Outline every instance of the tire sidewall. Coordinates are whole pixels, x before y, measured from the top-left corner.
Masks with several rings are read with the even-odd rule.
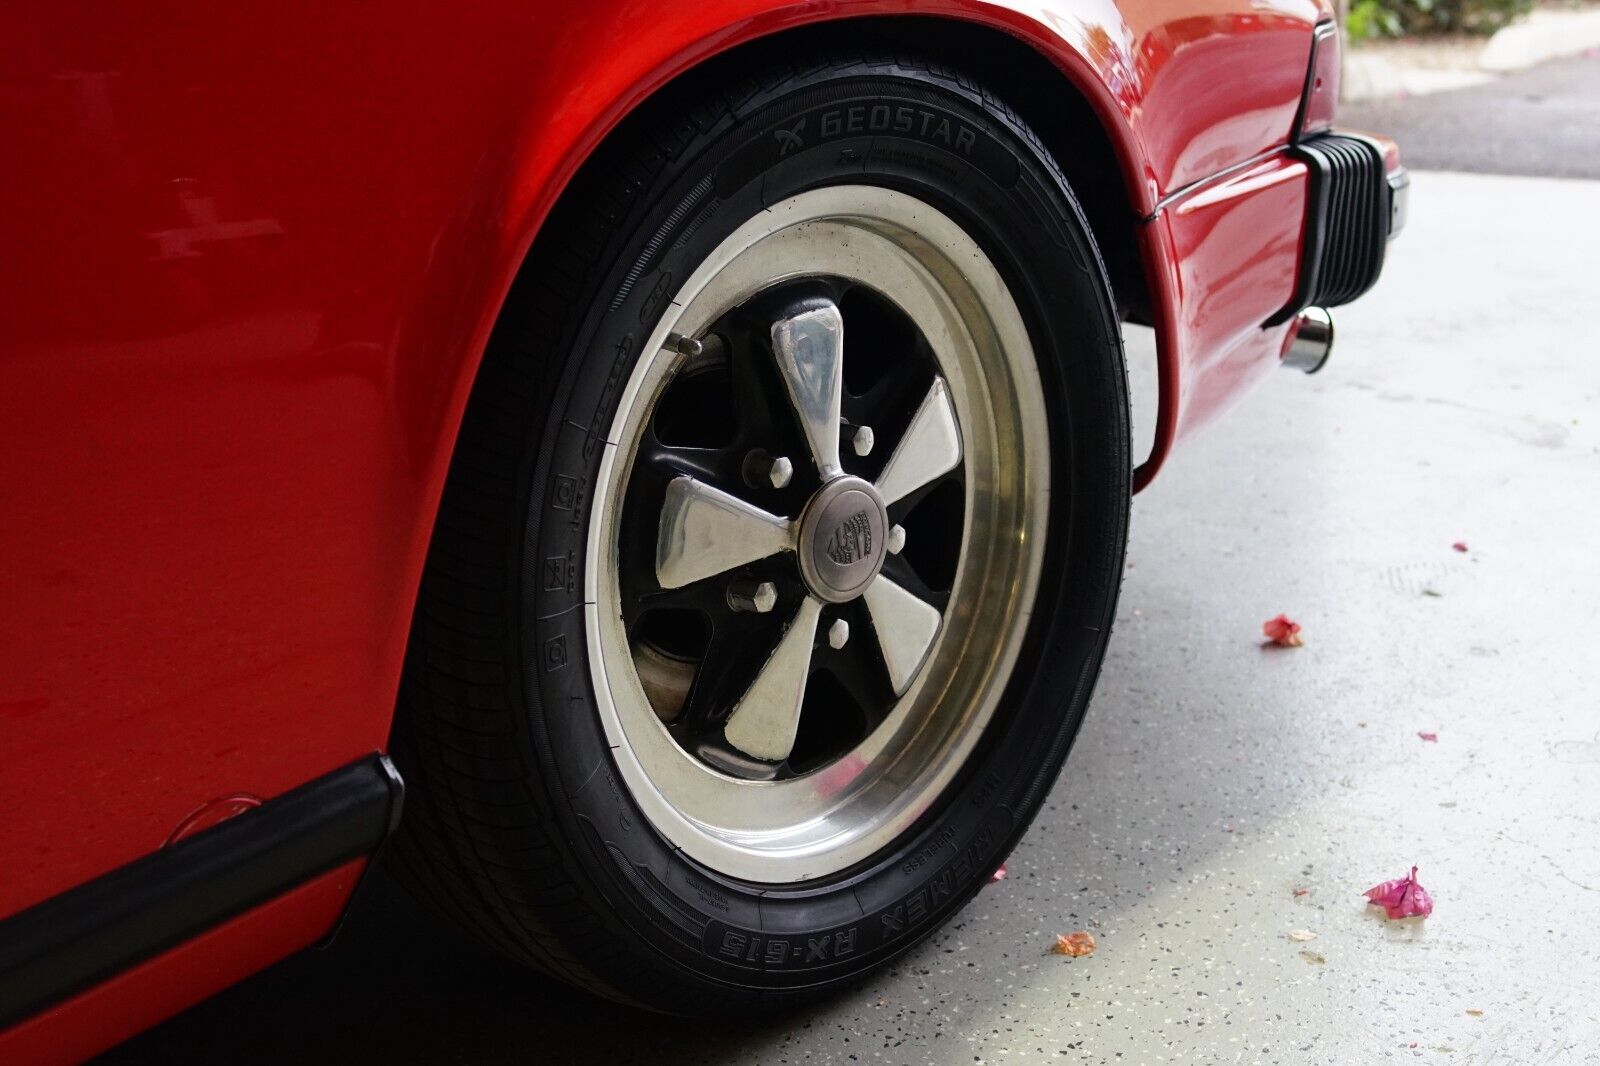
[[[521,573],[523,688],[542,785],[563,824],[581,873],[610,903],[619,934],[643,946],[680,981],[687,1000],[698,982],[751,991],[802,990],[848,978],[914,944],[979,889],[1032,819],[1077,732],[1104,649],[1122,569],[1130,475],[1125,377],[1108,284],[1081,214],[1052,164],[1026,130],[978,93],[911,67],[855,64],[766,89],[696,140],[625,224],[561,379],[531,482]],[[652,827],[622,784],[595,703],[587,654],[583,570],[596,476],[620,397],[650,332],[680,284],[728,234],[761,209],[805,190],[841,183],[880,184],[919,197],[954,218],[977,240],[1011,286],[1039,357],[1049,419],[1052,476],[1049,530],[1038,599],[1019,663],[984,739],[934,810],[886,852],[838,876],[800,887],[757,886],[724,877],[686,858]],[[600,967],[600,975],[620,990],[660,1002],[661,988],[639,989],[636,966]],[[635,124],[665,119],[661,107]]]

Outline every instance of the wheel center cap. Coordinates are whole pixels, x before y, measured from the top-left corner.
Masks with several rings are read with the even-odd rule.
[[[826,483],[809,502],[800,519],[798,554],[802,572],[809,589],[821,599],[837,603],[848,601],[860,595],[881,570],[886,553],[888,521],[885,507],[873,484],[854,476],[841,476]]]

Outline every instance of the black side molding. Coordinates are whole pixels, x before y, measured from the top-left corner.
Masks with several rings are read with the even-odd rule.
[[[28,1017],[349,860],[375,851],[398,823],[403,793],[401,778],[386,756],[375,755],[312,781],[229,820],[0,921],[0,1028]]]

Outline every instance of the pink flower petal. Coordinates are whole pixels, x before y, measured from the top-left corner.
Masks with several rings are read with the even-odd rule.
[[[1412,917],[1426,917],[1431,914],[1433,903],[1430,895],[1416,880],[1417,867],[1413,866],[1408,876],[1384,882],[1367,890],[1365,894],[1370,904],[1384,907],[1388,919],[1400,919]]]
[[[1282,613],[1264,622],[1262,628],[1263,635],[1274,645],[1285,647],[1295,647],[1302,646],[1304,642],[1300,635],[1302,627]]]
[[[1006,866],[1003,862],[990,876],[989,883],[993,884],[1006,878],[1007,874],[1007,870]]]
[[[1457,541],[1452,544],[1453,551],[1464,553],[1469,550],[1467,543],[1463,541]]]
[[[1428,731],[1419,731],[1417,734],[1422,741],[1435,743],[1439,740],[1436,732]]]

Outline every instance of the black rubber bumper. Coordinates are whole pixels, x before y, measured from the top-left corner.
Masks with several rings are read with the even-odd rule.
[[[1349,303],[1370,289],[1381,273],[1388,241],[1404,226],[1410,181],[1403,168],[1389,174],[1384,149],[1378,142],[1356,134],[1330,133],[1302,140],[1289,151],[1309,167],[1309,187],[1301,267],[1294,297],[1267,325],[1282,323],[1309,306],[1332,307]]]

